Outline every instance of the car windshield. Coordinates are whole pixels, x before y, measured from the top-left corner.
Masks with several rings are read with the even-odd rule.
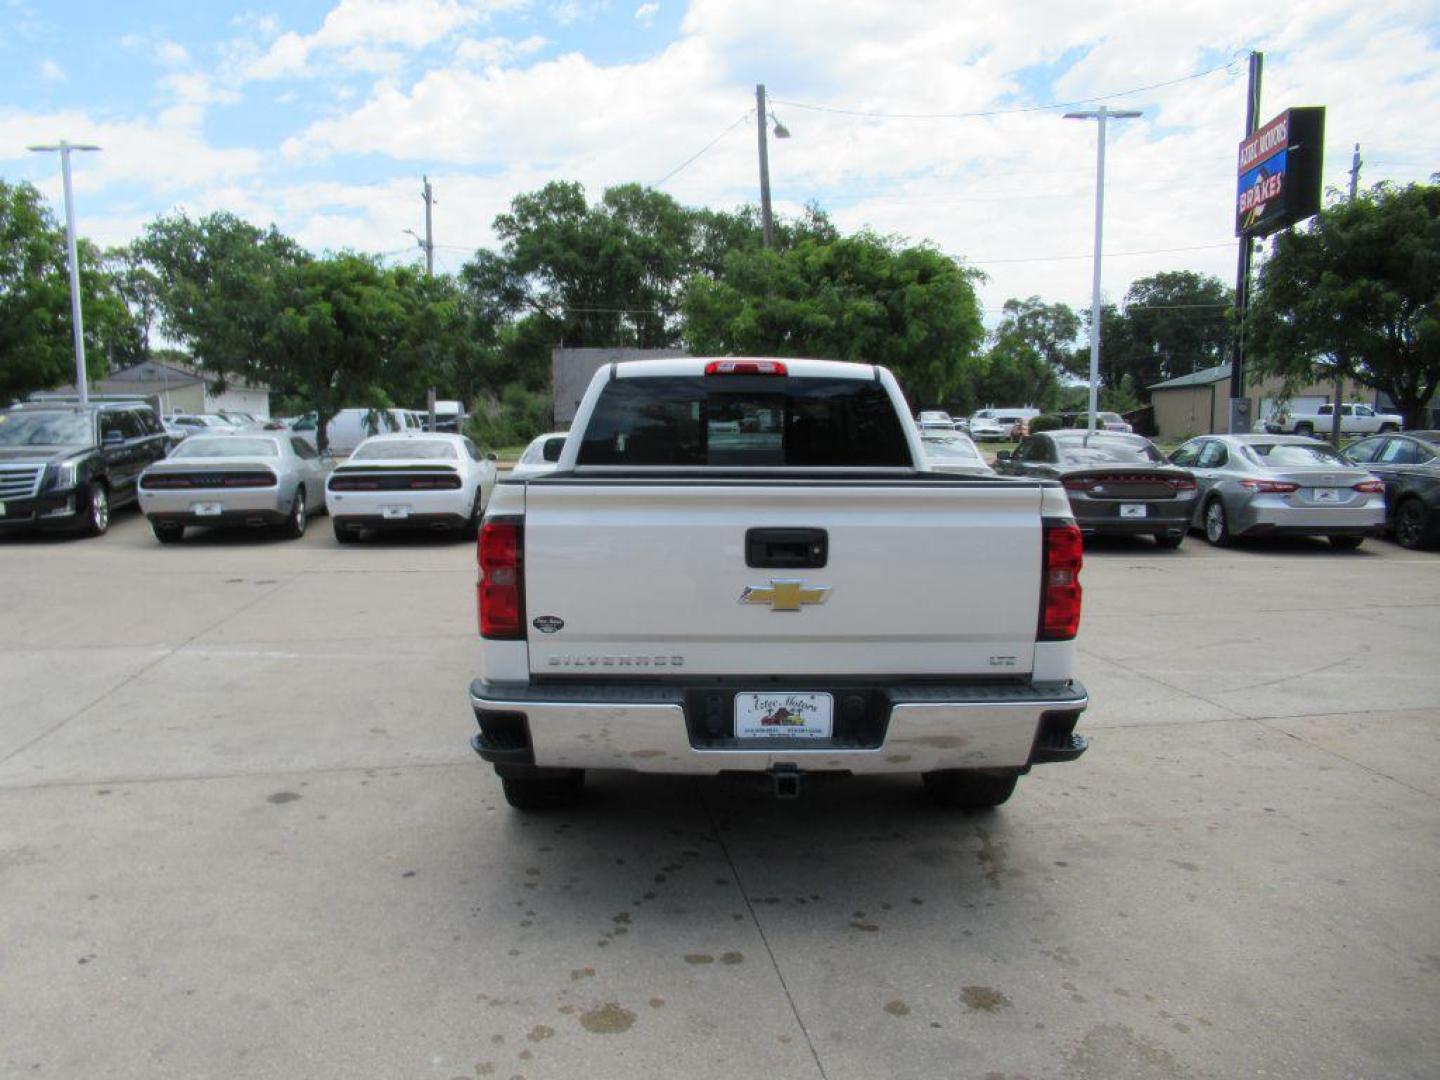
[[[457,457],[454,447],[448,442],[430,439],[396,439],[363,443],[352,455],[352,460],[407,460],[436,459],[453,460]]]
[[[12,411],[0,412],[0,446],[57,446],[90,445],[93,441],[93,429],[90,413],[68,410],[49,411]]]
[[[1124,463],[1139,462],[1158,463],[1164,460],[1158,450],[1147,441],[1142,439],[1131,440],[1099,435],[1089,436],[1079,435],[1055,436],[1064,463],[1085,464],[1115,462]]]
[[[1295,443],[1254,443],[1248,448],[1260,463],[1272,468],[1318,466],[1333,467],[1353,467],[1332,448],[1321,444]]]
[[[279,456],[276,441],[269,439],[238,437],[203,437],[191,436],[171,454],[171,458],[273,458]]]
[[[956,461],[970,463],[976,463],[981,461],[980,455],[974,446],[967,441],[955,439],[924,439],[923,448],[927,458],[937,461]]]
[[[1123,422],[1123,418],[1119,414],[1112,412],[1101,412],[1097,414],[1100,421],[1108,423],[1119,423]]]

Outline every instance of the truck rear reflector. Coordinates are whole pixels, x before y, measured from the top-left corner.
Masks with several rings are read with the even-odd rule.
[[[1038,641],[1057,641],[1073,639],[1077,634],[1081,613],[1082,591],[1078,576],[1083,564],[1083,545],[1080,530],[1072,521],[1046,519],[1044,527],[1044,560]]]
[[[523,549],[523,519],[518,517],[498,517],[482,523],[477,548],[477,557],[480,573],[477,589],[477,606],[480,635],[487,639],[515,640],[524,638]]]
[[[787,368],[783,362],[770,360],[716,360],[707,363],[703,373],[708,376],[717,375],[762,375],[787,376]]]

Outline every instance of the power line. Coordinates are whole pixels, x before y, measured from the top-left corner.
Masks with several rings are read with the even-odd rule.
[[[718,135],[697,152],[649,186],[656,189],[701,157],[728,135],[732,131],[741,124],[749,120],[753,110],[748,110],[728,126]]]
[[[1240,55],[1238,51],[1225,61],[1208,69],[1173,79],[1093,97],[1064,102],[957,113],[894,113],[857,110],[777,99],[773,99],[775,104],[812,111],[876,119],[969,119],[1047,111],[1107,101],[1203,78],[1230,67]]]

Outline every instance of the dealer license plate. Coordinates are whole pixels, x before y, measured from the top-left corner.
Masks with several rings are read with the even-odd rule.
[[[410,510],[409,506],[387,506],[381,508],[383,518],[387,520],[395,520],[404,519],[409,516]]]
[[[1336,502],[1340,501],[1340,493],[1338,488],[1316,488],[1312,490],[1316,502]]]
[[[191,511],[198,516],[220,516],[223,512],[223,505],[219,503],[196,503],[191,505]]]
[[[742,692],[735,696],[735,738],[828,738],[832,735],[833,715],[833,696],[828,693]]]
[[[1144,504],[1120,504],[1119,509],[1120,517],[1125,518],[1143,518],[1147,516],[1147,506]]]

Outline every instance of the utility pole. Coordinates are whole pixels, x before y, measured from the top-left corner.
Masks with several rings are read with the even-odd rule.
[[[1095,231],[1090,332],[1090,368],[1088,433],[1094,434],[1097,426],[1099,363],[1101,335],[1101,282],[1105,155],[1108,118],[1121,119],[1140,117],[1143,113],[1133,110],[1113,110],[1101,105],[1098,109],[1066,113],[1066,119],[1097,119],[1098,125]]]
[[[1248,308],[1250,274],[1253,252],[1252,239],[1247,235],[1241,235],[1240,240],[1235,295],[1235,327],[1232,351],[1228,422],[1227,427],[1230,433],[1237,433],[1237,429],[1243,425],[1243,418],[1238,415],[1241,408],[1239,402],[1245,398],[1244,381],[1244,321]],[[1245,139],[1257,131],[1264,54],[1253,50],[1250,55],[1245,128]]]
[[[65,206],[68,265],[76,372],[76,386],[81,406],[89,403],[88,376],[86,366],[76,233],[70,161],[71,151],[100,151],[100,146],[85,144],[72,144],[62,140],[55,144],[28,146],[29,150],[36,152],[59,152],[61,163]]]
[[[423,197],[425,204],[425,238],[423,245],[426,256],[426,262],[427,276],[433,276],[434,251],[432,218],[433,196],[432,188],[427,176],[423,176]]]
[[[760,180],[763,245],[768,248],[773,246],[773,223],[768,160],[766,95],[764,84],[756,84],[756,106]]]
[[[1331,437],[1332,444],[1338,451],[1342,438],[1342,419],[1345,384],[1343,371],[1337,371],[1334,393],[1334,402]],[[1359,175],[1361,165],[1360,146],[1357,142],[1355,145],[1350,173],[1349,199],[1352,203],[1357,198]]]

